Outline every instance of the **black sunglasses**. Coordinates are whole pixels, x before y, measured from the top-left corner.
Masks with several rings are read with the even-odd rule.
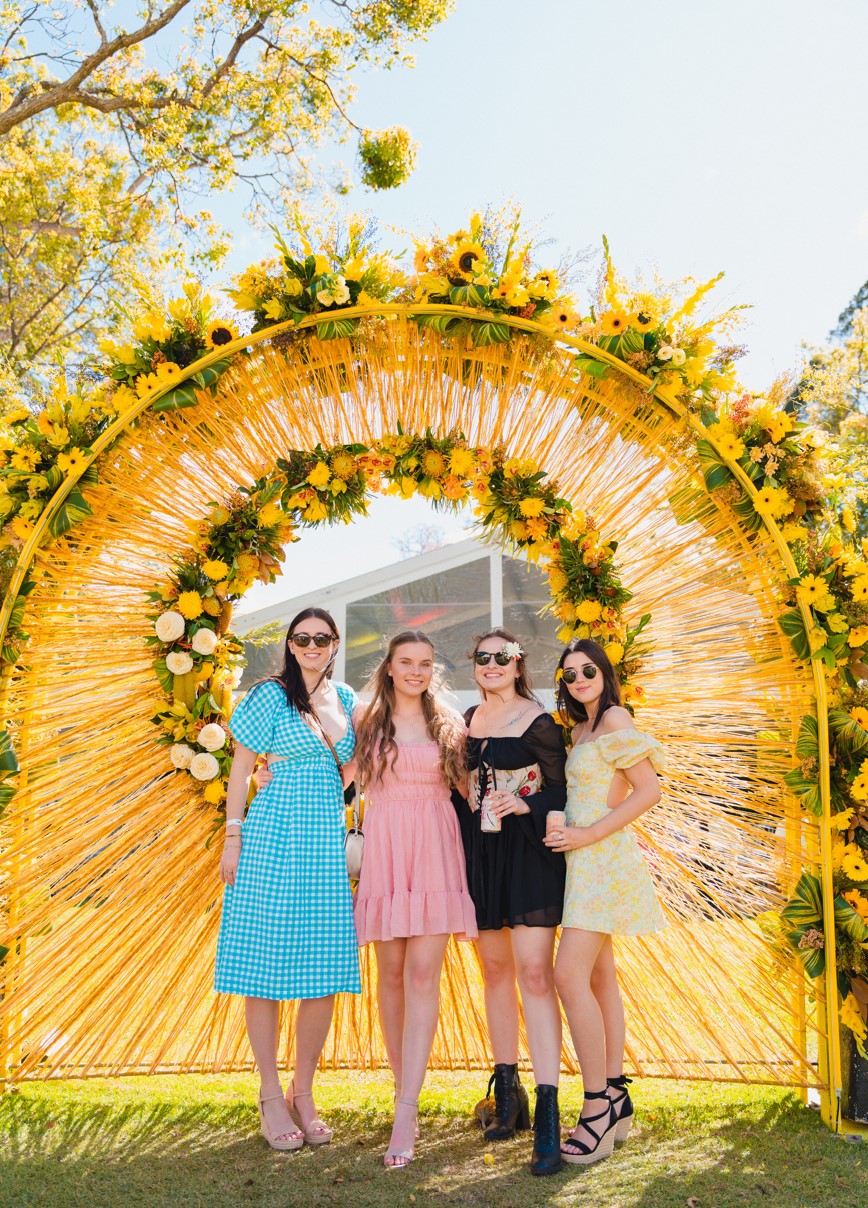
[[[477,666],[487,666],[493,658],[495,663],[500,666],[507,666],[512,660],[514,656],[508,654],[502,651],[495,652],[497,653],[479,651],[475,653],[473,657],[474,661]]]
[[[575,668],[567,668],[562,671],[561,677],[562,681],[568,684],[572,684],[577,680],[579,673]],[[585,679],[590,680],[595,678],[599,670],[597,666],[593,664],[585,664],[581,669],[581,673]]]
[[[333,635],[322,633],[311,635],[304,633],[290,635],[288,641],[297,647],[304,648],[308,647],[312,642],[314,646],[320,649],[324,649],[336,640]]]

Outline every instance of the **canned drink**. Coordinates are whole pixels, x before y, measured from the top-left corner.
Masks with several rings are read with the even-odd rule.
[[[481,813],[480,826],[482,831],[488,833],[496,833],[501,831],[502,827],[501,819],[494,813],[491,804],[491,792],[486,792],[482,800],[480,808]]]
[[[564,811],[552,810],[547,813],[546,820],[546,835],[550,834],[554,831],[561,830],[566,824],[566,814]]]

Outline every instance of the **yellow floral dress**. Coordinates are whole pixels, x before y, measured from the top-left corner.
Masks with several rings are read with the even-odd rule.
[[[667,925],[657,898],[651,876],[632,828],[628,826],[593,845],[566,852],[567,875],[562,926],[608,934],[631,935],[652,934]],[[617,770],[629,768],[648,757],[657,772],[663,769],[663,752],[657,740],[630,728],[613,732],[573,747],[567,757],[567,825],[587,827],[606,814],[609,790]]]

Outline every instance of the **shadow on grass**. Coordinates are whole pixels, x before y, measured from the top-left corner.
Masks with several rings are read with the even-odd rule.
[[[572,1205],[630,1208],[676,1208],[694,1200],[697,1208],[763,1204],[784,1208],[833,1204],[837,1208],[864,1208],[868,1150],[837,1141],[793,1096],[782,1091],[760,1098],[729,1093],[716,1103],[714,1088],[669,1095],[649,1094],[629,1143],[609,1160],[589,1168],[570,1167],[552,1178],[532,1179],[528,1172],[531,1135],[486,1147],[474,1122],[465,1114],[422,1115],[417,1161],[404,1171],[386,1171],[381,1164],[391,1121],[379,1110],[325,1112],[337,1133],[331,1146],[284,1155],[270,1151],[258,1135],[253,1107],[248,1101],[180,1103],[149,1095],[140,1099],[125,1086],[121,1099],[80,1101],[74,1097],[32,1089],[0,1099],[0,1204],[18,1208],[49,1204],[50,1208],[186,1208],[190,1205],[224,1208],[237,1205],[384,1208],[411,1203],[500,1208]],[[576,1094],[564,1096],[573,1107]]]

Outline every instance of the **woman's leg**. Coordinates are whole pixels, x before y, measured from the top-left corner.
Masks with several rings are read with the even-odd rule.
[[[592,971],[607,937],[599,933],[564,927],[555,964],[555,983],[564,1008],[582,1075],[584,1091],[595,1093],[606,1090],[606,1042],[603,1018],[599,1005],[591,989]],[[584,1099],[582,1117],[598,1115],[602,1110],[599,1099]],[[595,1138],[580,1125],[574,1132],[576,1139],[592,1146]],[[605,1118],[593,1123],[598,1134],[606,1124]]]
[[[402,1050],[405,1014],[404,970],[407,940],[402,938],[374,943],[377,965],[377,987],[378,1017],[395,1083],[396,1097],[401,1094],[402,1076]]]
[[[245,1017],[248,1036],[260,1076],[263,1105],[263,1110],[268,1127],[276,1140],[284,1140],[300,1135],[290,1115],[287,1105],[284,1100],[277,1063],[277,1054],[279,1034],[279,1003],[273,1000],[251,997],[245,997]]]
[[[512,941],[518,985],[520,989],[532,1065],[536,1085],[558,1086],[561,1058],[561,1015],[554,982],[554,951],[555,929],[517,926],[512,929]]]
[[[483,972],[486,1016],[494,1063],[514,1065],[518,1062],[519,1008],[516,981],[516,971],[510,930],[505,928],[499,931],[481,931],[477,943],[477,951]]]
[[[402,1078],[389,1149],[391,1155],[411,1152],[414,1146],[416,1110],[411,1104],[418,1099],[425,1076],[439,1016],[441,970],[449,935],[413,936],[407,940],[404,967],[404,989],[406,1012],[402,1051]]]
[[[611,936],[607,936],[594,965],[591,975],[591,990],[599,1006],[604,1025],[607,1078],[616,1078],[622,1076],[625,1041],[625,1018],[622,998],[618,981]]]
[[[325,1128],[317,1130],[314,1123],[318,1118],[312,1095],[312,1090],[314,1075],[332,1023],[335,995],[328,995],[323,997],[302,1000],[299,1004],[295,1033],[295,1058],[291,1100],[304,1128],[309,1131],[313,1125],[315,1131],[329,1131]]]

